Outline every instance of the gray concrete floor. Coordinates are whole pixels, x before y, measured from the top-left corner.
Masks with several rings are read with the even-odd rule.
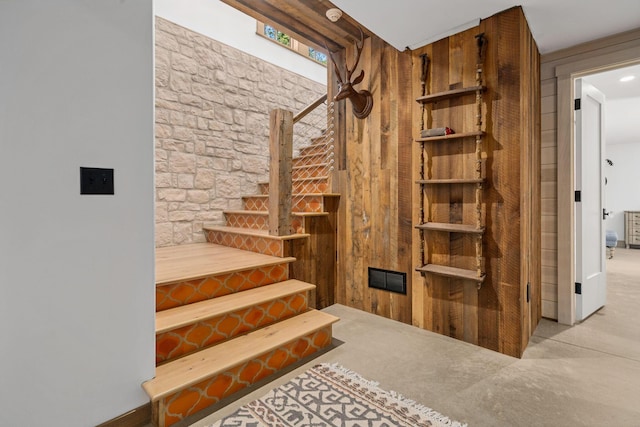
[[[613,259],[607,261],[608,275],[608,301],[605,307],[580,324],[569,328],[543,318],[521,360],[340,305],[332,306],[324,310],[342,318],[334,327],[336,346],[320,356],[304,364],[295,366],[274,381],[254,386],[242,397],[232,402],[224,402],[213,408],[205,418],[198,420],[193,416],[176,426],[205,427],[240,406],[265,394],[272,388],[285,382],[315,364],[322,362],[336,362],[378,382],[382,388],[395,391],[457,420],[476,426],[640,426],[640,254],[640,250],[617,249]]]

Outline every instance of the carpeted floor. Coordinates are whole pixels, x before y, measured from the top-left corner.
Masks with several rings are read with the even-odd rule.
[[[579,325],[568,327],[543,319],[536,331],[522,359],[516,359],[436,334],[339,305],[331,306],[325,310],[342,318],[333,328],[338,345],[318,358],[297,366],[270,383],[264,383],[234,401],[212,408],[204,419],[193,417],[175,426],[206,426],[235,411],[242,405],[256,399],[315,365],[323,362],[338,363],[380,384],[386,390],[394,390],[451,418],[475,426],[640,426],[640,324],[640,249],[617,249],[613,259],[607,261],[608,277],[608,302],[604,308]]]

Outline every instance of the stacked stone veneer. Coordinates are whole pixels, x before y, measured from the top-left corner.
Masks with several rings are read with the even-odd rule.
[[[275,108],[283,108],[296,113],[326,92],[326,86],[300,76],[163,19],[156,17],[156,147],[155,151],[156,171],[156,247],[206,241],[202,230],[203,224],[224,224],[223,210],[241,209],[241,196],[257,193],[257,182],[268,181],[269,153],[268,141],[269,129],[269,112]],[[326,119],[316,117],[327,110],[320,107],[321,112],[307,119],[307,125],[295,126],[293,132],[308,134],[311,126],[321,128],[326,127]],[[308,137],[294,139],[294,149],[299,149],[301,144],[309,143]],[[317,129],[311,136],[319,134]]]

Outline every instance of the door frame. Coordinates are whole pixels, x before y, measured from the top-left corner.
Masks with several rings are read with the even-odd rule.
[[[557,297],[558,313],[558,322],[562,324],[571,325],[575,324],[575,220],[574,201],[575,141],[573,116],[575,79],[587,76],[597,72],[606,71],[640,63],[640,57],[636,43],[631,46],[626,46],[614,51],[608,50],[602,53],[592,52],[572,62],[557,66],[555,70],[557,89],[557,102],[556,106],[557,116],[557,165],[562,167],[557,167],[557,243],[558,293]]]

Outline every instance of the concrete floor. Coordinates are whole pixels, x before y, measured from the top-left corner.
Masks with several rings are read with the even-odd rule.
[[[341,321],[334,326],[335,347],[305,364],[296,366],[274,381],[259,385],[234,402],[222,402],[203,419],[190,418],[176,426],[202,427],[235,410],[239,406],[257,398],[315,364],[322,362],[336,362],[380,383],[382,388],[399,392],[454,419],[476,426],[640,426],[640,259],[640,250],[617,249],[614,258],[608,261],[608,301],[605,307],[582,323],[573,327],[566,327],[545,319],[541,321],[522,359],[517,359],[433,333],[336,304],[324,310],[340,317]]]

